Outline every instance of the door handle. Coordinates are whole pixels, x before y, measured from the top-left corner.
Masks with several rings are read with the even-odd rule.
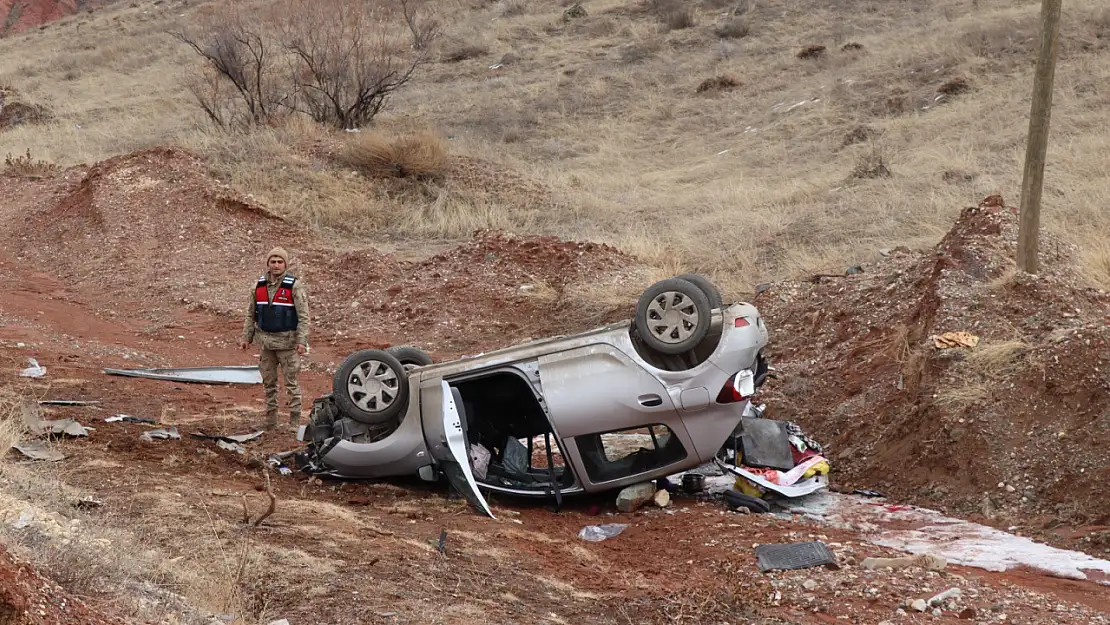
[[[651,394],[649,395],[643,395],[638,398],[640,404],[646,407],[656,407],[662,405],[662,399],[659,395]]]

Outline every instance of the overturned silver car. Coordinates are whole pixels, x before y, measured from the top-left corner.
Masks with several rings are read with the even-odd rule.
[[[614,489],[682,472],[714,460],[737,429],[753,394],[770,372],[763,353],[769,334],[757,309],[746,302],[723,306],[718,290],[702,277],[689,274],[657,282],[642,294],[632,320],[573,335],[553,338],[441,363],[432,363],[426,354],[409,346],[352,353],[335,372],[332,392],[314,401],[309,423],[297,436],[308,445],[302,458],[307,472],[345,478],[376,478],[416,474],[431,482],[444,477],[478,507],[490,514],[482,491],[557,498],[578,493]]]

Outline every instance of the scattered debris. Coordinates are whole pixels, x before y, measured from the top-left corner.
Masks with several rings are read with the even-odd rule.
[[[755,550],[758,565],[761,571],[778,570],[792,570],[824,566],[832,568],[839,568],[834,555],[825,543],[818,541],[789,544],[766,544],[757,546]]]
[[[217,446],[221,448],[226,450],[235,452],[242,455],[245,455],[247,450],[242,446],[237,443],[224,440],[221,439],[216,442]]]
[[[101,404],[99,401],[91,400],[41,400],[37,404],[42,405],[77,406],[84,406]]]
[[[167,429],[161,428],[145,432],[140,436],[140,440],[151,442],[155,439],[179,439],[181,438],[175,426]]]
[[[625,524],[613,523],[615,524],[590,525],[585,527],[579,532],[578,536],[584,540],[592,542],[599,542],[616,536],[623,532],[629,525]]]
[[[705,489],[705,476],[698,473],[685,473],[682,477],[682,487],[685,492],[689,494],[693,494],[701,492]]]
[[[233,366],[153,369],[120,369],[106,368],[102,371],[109,375],[136,377],[192,383],[221,384],[262,384],[261,372],[256,364],[248,366]]]
[[[937,349],[946,349],[960,347],[965,347],[972,348],[978,345],[980,338],[965,331],[959,331],[957,332],[946,332],[938,336],[930,337],[934,340],[934,344]]]
[[[157,422],[153,419],[142,417],[136,417],[124,414],[119,414],[114,416],[105,418],[104,421],[109,423],[114,422],[121,422],[154,424]]]
[[[191,438],[202,440],[214,440],[229,443],[246,443],[260,438],[265,433],[260,430],[248,434],[228,435],[211,435],[200,432],[190,433]]]
[[[947,565],[947,560],[927,553],[918,555],[893,558],[873,557],[866,558],[861,564],[864,569],[871,570],[886,568],[894,570],[912,567],[916,567],[931,571],[943,571]]]
[[[23,377],[39,378],[46,375],[46,368],[39,365],[39,364],[35,358],[29,358],[28,361],[30,366],[20,371],[19,375]]]
[[[65,455],[54,449],[49,448],[44,441],[37,441],[29,443],[18,443],[12,446],[27,457],[33,460],[40,460],[53,462],[65,459]]]
[[[92,496],[87,496],[73,503],[74,507],[81,509],[85,509],[98,508],[103,506],[104,502]]]

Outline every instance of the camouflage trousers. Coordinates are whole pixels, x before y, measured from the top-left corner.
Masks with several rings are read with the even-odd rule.
[[[294,349],[286,350],[274,350],[262,348],[260,354],[260,370],[264,386],[266,406],[266,425],[276,425],[278,420],[278,369],[281,368],[284,378],[287,397],[286,406],[289,412],[289,422],[294,425],[300,422],[301,413],[302,393],[297,378],[300,367],[299,355]]]

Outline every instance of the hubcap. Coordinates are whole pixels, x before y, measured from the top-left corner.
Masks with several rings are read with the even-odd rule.
[[[349,397],[356,406],[367,412],[379,412],[387,408],[394,403],[400,392],[398,378],[392,369],[386,364],[376,360],[370,360],[361,363],[353,369],[348,379],[347,390]]]
[[[648,307],[647,314],[648,326],[651,333],[662,342],[669,344],[681,343],[689,338],[697,327],[699,319],[699,314],[696,306],[693,301],[683,293],[676,291],[666,291],[654,298]]]

